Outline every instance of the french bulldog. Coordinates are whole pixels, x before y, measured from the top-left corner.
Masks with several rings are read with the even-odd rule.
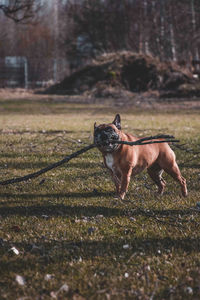
[[[180,184],[182,194],[185,198],[187,195],[187,187],[185,178],[182,176],[176,161],[175,154],[167,142],[165,143],[159,143],[133,146],[122,144],[117,144],[110,143],[110,140],[123,141],[137,141],[138,138],[128,133],[124,133],[121,129],[121,119],[119,114],[117,114],[113,122],[108,124],[101,124],[97,126],[96,121],[94,125],[94,141],[103,156],[105,166],[109,169],[113,180],[115,184],[117,194],[120,199],[123,200],[127,192],[131,176],[134,177],[145,169],[147,169],[147,172],[158,188],[158,193],[162,195],[165,189],[166,183],[162,177],[163,170],[164,171],[173,177],[172,178]]]

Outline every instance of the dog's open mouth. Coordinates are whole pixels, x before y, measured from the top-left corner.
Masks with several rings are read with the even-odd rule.
[[[120,140],[119,136],[112,127],[109,126],[103,129],[97,128],[96,127],[94,134],[94,142],[100,150],[102,150],[106,152],[111,152],[117,149],[119,144],[111,143],[111,141],[116,141]]]

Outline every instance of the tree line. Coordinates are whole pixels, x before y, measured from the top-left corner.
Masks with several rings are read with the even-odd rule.
[[[97,53],[124,50],[124,49],[146,54],[150,54],[158,57],[162,60],[187,60],[192,57],[199,60],[200,21],[200,1],[196,0],[113,0],[84,0],[82,1],[76,0],[74,1],[69,1],[65,8],[66,19],[69,23],[70,31],[66,31],[66,48],[69,53],[76,51],[77,43],[77,38],[82,36],[82,42],[88,41],[92,48],[91,55]]]
[[[75,0],[52,0],[50,5],[48,1],[30,0],[0,0],[0,25],[1,29],[0,34],[0,57],[8,56],[24,56],[33,61],[39,68],[48,69],[48,64],[54,60],[65,59],[67,63],[67,69],[69,73],[76,69],[86,62],[98,55],[103,53],[124,50],[128,50],[136,52],[155,56],[159,58],[163,61],[170,60],[186,63],[192,60],[199,60],[200,36],[200,0],[194,0]]]

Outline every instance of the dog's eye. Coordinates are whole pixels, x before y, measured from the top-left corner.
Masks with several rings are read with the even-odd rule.
[[[107,127],[103,130],[106,132],[112,132],[114,130],[110,127]]]

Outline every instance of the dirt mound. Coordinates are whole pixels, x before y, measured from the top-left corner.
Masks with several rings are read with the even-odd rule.
[[[169,62],[161,62],[156,58],[150,56],[138,54],[131,52],[124,51],[124,52],[106,54],[99,57],[89,65],[85,66],[80,70],[67,77],[61,82],[48,88],[44,93],[55,94],[62,94],[73,95],[86,93],[90,93],[97,97],[112,97],[121,92],[142,92],[150,90],[159,90],[163,91],[178,90],[179,86],[193,82],[192,74],[187,70],[182,69],[176,64]]]

